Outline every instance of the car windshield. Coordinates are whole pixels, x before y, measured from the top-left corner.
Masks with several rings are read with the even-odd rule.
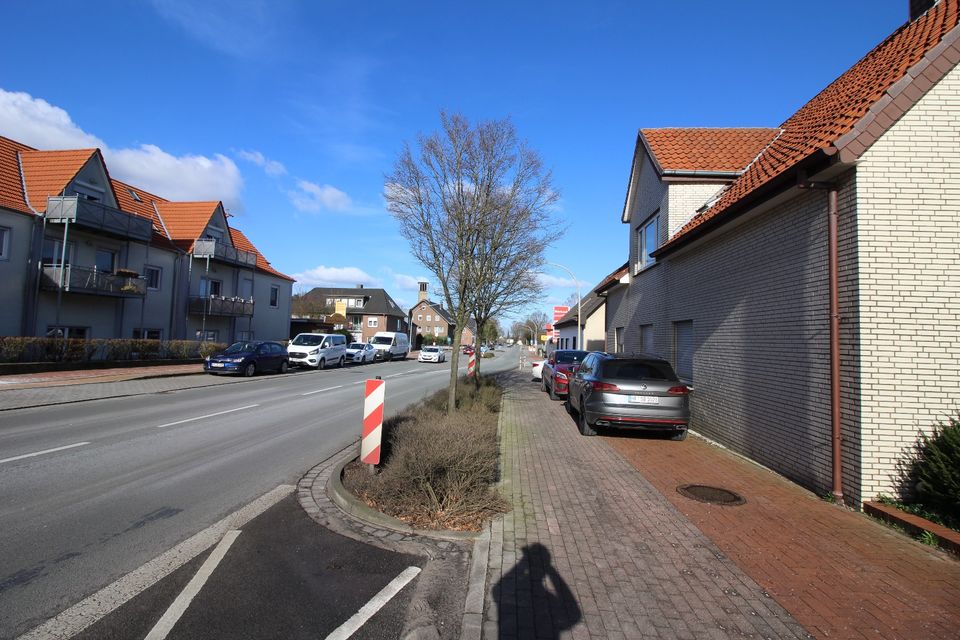
[[[348,347],[348,349],[353,350],[363,350],[365,346],[364,343],[354,342],[356,343],[351,343]]]
[[[601,376],[605,378],[628,379],[672,380],[677,379],[670,365],[666,363],[640,360],[609,360],[603,363]]]
[[[392,338],[384,336],[373,337],[372,344],[386,345],[390,345],[392,342]]]
[[[585,351],[559,351],[557,354],[557,363],[562,364],[579,364],[586,356],[589,353]]]
[[[422,349],[424,352],[431,353],[439,351],[440,350],[436,347],[432,347],[428,346]]]
[[[224,352],[226,354],[231,354],[253,352],[257,349],[257,343],[247,342],[238,342],[229,346]]]
[[[320,345],[324,336],[307,334],[300,334],[293,340],[292,344],[298,346],[316,346]]]

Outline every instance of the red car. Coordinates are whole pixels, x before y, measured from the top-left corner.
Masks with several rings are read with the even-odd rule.
[[[474,349],[471,345],[466,345],[462,347],[462,353],[465,355],[470,355],[474,354]]]
[[[589,352],[580,350],[556,350],[550,356],[547,361],[543,364],[541,376],[541,383],[543,391],[548,392],[554,401],[568,394],[568,382]]]

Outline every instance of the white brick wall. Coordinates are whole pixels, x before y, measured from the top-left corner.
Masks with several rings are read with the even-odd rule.
[[[669,185],[667,210],[668,214],[667,229],[668,237],[673,237],[694,215],[698,209],[718,192],[723,186],[719,184],[681,183],[674,183]]]
[[[894,492],[897,461],[911,448],[919,431],[929,431],[935,422],[960,409],[960,70],[954,68],[864,154],[857,170],[861,335],[863,439],[863,480],[865,497]]]

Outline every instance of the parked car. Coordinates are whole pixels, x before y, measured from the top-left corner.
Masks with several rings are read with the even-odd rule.
[[[473,355],[475,352],[474,346],[470,345],[463,345],[461,350],[464,355]]]
[[[551,399],[556,400],[567,395],[569,379],[573,376],[580,364],[589,352],[581,350],[564,350],[554,350],[542,366],[541,386],[544,391],[549,393]]]
[[[686,439],[689,422],[689,395],[692,389],[679,379],[668,361],[652,356],[631,356],[592,352],[583,361],[569,382],[569,391],[565,404],[569,412],[576,413],[580,432],[584,435],[596,435],[596,427],[628,428],[671,432],[673,440]]]
[[[354,342],[349,344],[346,349],[346,357],[347,361],[362,364],[375,362],[376,356],[376,350],[371,343]]]
[[[534,380],[542,380],[542,368],[545,361],[546,360],[539,359],[531,361],[531,370],[532,376]]]
[[[221,353],[206,357],[204,364],[204,371],[213,374],[241,374],[247,377],[251,377],[256,373],[264,371],[276,371],[284,374],[288,371],[289,363],[288,355],[284,347],[280,343],[267,341],[240,341],[231,345]]]
[[[445,354],[441,348],[436,346],[423,346],[418,357],[418,362],[430,362],[441,363],[445,361]]]
[[[346,360],[346,337],[341,334],[300,333],[288,344],[287,351],[292,365],[313,367],[317,369],[323,369],[329,364],[334,364],[341,368]]]
[[[371,341],[371,343],[376,350],[376,360],[402,360],[406,359],[409,352],[409,343],[407,335],[401,332],[377,332]]]

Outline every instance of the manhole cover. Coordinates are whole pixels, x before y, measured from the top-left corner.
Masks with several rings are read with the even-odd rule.
[[[690,484],[692,485],[681,485],[676,489],[680,494],[697,501],[725,506],[735,506],[745,504],[746,500],[737,493],[721,488],[704,485]]]

